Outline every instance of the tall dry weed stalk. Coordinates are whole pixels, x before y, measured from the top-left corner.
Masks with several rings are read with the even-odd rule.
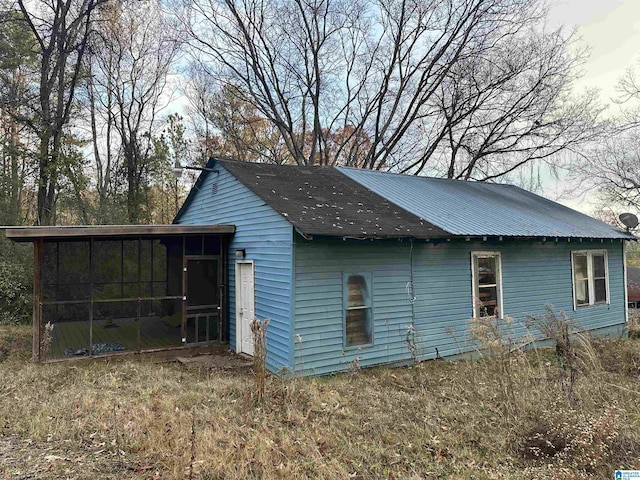
[[[42,359],[46,359],[50,349],[53,339],[53,335],[54,325],[48,322],[44,326],[40,342],[40,355]]]
[[[496,366],[498,370],[494,376],[498,385],[503,404],[509,414],[516,410],[516,400],[514,392],[514,376],[513,365],[515,361],[513,353],[518,347],[509,333],[513,324],[513,318],[506,316],[502,319],[496,316],[472,318],[469,330],[471,338],[478,343],[480,355],[487,357],[486,362]]]
[[[405,339],[408,348],[412,358],[413,363],[415,364],[419,362],[419,356],[418,347],[416,339],[416,329],[411,325],[407,327],[407,331]]]
[[[628,316],[628,326],[627,324],[629,338],[634,339],[640,339],[640,309],[630,309]]]
[[[545,305],[546,313],[540,316],[527,316],[526,323],[528,327],[532,327],[540,332],[544,339],[551,340],[555,347],[555,354],[564,375],[561,379],[561,386],[569,401],[573,402],[577,400],[575,396],[575,384],[580,373],[587,374],[598,372],[602,369],[601,362],[588,333],[583,331],[578,324],[563,311],[557,315],[551,305]]]
[[[266,332],[270,319],[260,320],[256,318],[250,324],[253,337],[254,348],[253,365],[253,369],[256,385],[256,401],[261,404],[264,400],[266,392],[266,382],[267,370],[266,366],[267,352]]]

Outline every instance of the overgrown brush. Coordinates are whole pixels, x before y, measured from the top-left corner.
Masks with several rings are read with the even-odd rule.
[[[367,478],[502,478],[514,480],[563,478],[586,479],[606,478],[617,468],[640,469],[640,447],[638,381],[621,362],[640,356],[640,342],[628,339],[596,342],[594,350],[604,370],[589,373],[579,370],[574,387],[577,404],[568,400],[558,379],[565,374],[553,349],[519,350],[521,343],[507,339],[515,330],[504,324],[501,331],[507,369],[503,370],[498,357],[450,362],[424,362],[405,368],[361,369],[357,375],[346,374],[314,378],[267,378],[268,400],[255,409],[256,380],[253,375],[131,359],[95,360],[70,364],[31,364],[28,354],[11,346],[8,358],[0,364],[0,437],[25,439],[22,471],[48,454],[44,448],[66,445],[68,451],[58,456],[71,459],[64,468],[81,470],[63,474],[67,478],[97,478],[238,479],[257,478],[301,478],[322,479]],[[73,461],[88,451],[120,460],[121,471],[104,471],[92,463]],[[0,328],[0,345],[10,345],[30,335],[29,327]],[[501,370],[510,373],[514,406],[505,411],[505,398],[496,377]],[[0,471],[6,468],[0,456]]]
[[[582,329],[580,325],[562,311],[557,315],[551,305],[545,305],[546,313],[540,316],[528,316],[526,320],[527,327],[538,331],[541,335],[540,341],[550,340],[554,346],[556,358],[561,368],[562,375],[560,380],[563,391],[570,401],[575,401],[574,389],[578,374],[589,375],[599,372],[602,368],[597,354],[594,348],[590,334]]]
[[[254,349],[253,362],[253,372],[256,384],[255,386],[256,402],[263,403],[266,392],[266,388],[267,368],[266,364],[267,356],[267,336],[266,338],[267,329],[270,319],[260,320],[256,318],[250,322],[250,327],[252,332]]]
[[[516,342],[513,337],[512,332],[514,321],[511,317],[486,316],[472,319],[469,329],[470,336],[477,344],[477,351],[483,358],[485,367],[496,369],[493,376],[497,384],[501,404],[507,415],[514,415],[519,410],[519,404],[515,394],[517,388],[516,384],[521,376],[531,373],[525,360],[521,355],[520,348],[526,342],[523,338]]]
[[[628,326],[627,324],[629,338],[636,339],[640,339],[640,309],[630,309],[628,316]]]
[[[33,266],[32,249],[27,245],[19,245],[7,240],[4,236],[0,235],[0,281],[0,325],[7,324],[27,323],[31,319],[32,305]]]

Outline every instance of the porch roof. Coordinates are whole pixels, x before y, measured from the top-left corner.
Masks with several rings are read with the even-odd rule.
[[[0,227],[4,232],[7,238],[19,242],[31,242],[41,239],[84,239],[100,237],[118,238],[127,237],[150,237],[172,235],[202,235],[233,234],[235,230],[235,225],[187,225],[173,224],[171,225],[107,225],[85,226],[58,226]]]

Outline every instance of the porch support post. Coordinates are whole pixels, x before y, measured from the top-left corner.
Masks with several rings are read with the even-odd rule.
[[[43,239],[39,238],[33,242],[34,248],[34,264],[33,287],[33,318],[32,322],[33,334],[32,361],[36,362],[41,362],[41,343],[42,317],[41,278],[43,255]]]

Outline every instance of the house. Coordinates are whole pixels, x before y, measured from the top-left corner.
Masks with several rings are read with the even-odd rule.
[[[287,370],[308,374],[323,374],[349,369],[356,359],[360,366],[392,364],[459,354],[474,348],[466,338],[470,318],[487,315],[507,315],[516,319],[513,335],[525,335],[524,317],[543,313],[546,303],[566,312],[583,327],[603,335],[622,335],[626,322],[624,241],[636,238],[599,221],[514,186],[410,176],[355,169],[284,166],[211,160],[173,222],[179,225],[232,225],[236,228],[227,245],[227,287],[228,339],[231,350],[251,354],[253,350],[248,322],[253,318],[269,318],[267,365],[273,371]]]
[[[250,355],[254,351],[249,325],[252,318],[270,319],[267,331],[267,366],[276,373],[285,370],[302,374],[325,374],[349,369],[355,363],[364,366],[395,364],[460,354],[475,349],[467,334],[471,318],[485,316],[514,317],[513,336],[523,336],[525,316],[542,314],[547,304],[566,312],[583,327],[603,335],[621,336],[626,326],[625,243],[635,236],[514,186],[410,176],[346,168],[325,168],[246,163],[212,159],[204,169],[171,226],[18,227],[5,229],[8,238],[34,244],[34,360],[51,361],[146,352],[177,352],[228,349]]]
[[[628,266],[627,269],[627,285],[628,295],[627,293],[628,308],[640,309],[640,268]]]

